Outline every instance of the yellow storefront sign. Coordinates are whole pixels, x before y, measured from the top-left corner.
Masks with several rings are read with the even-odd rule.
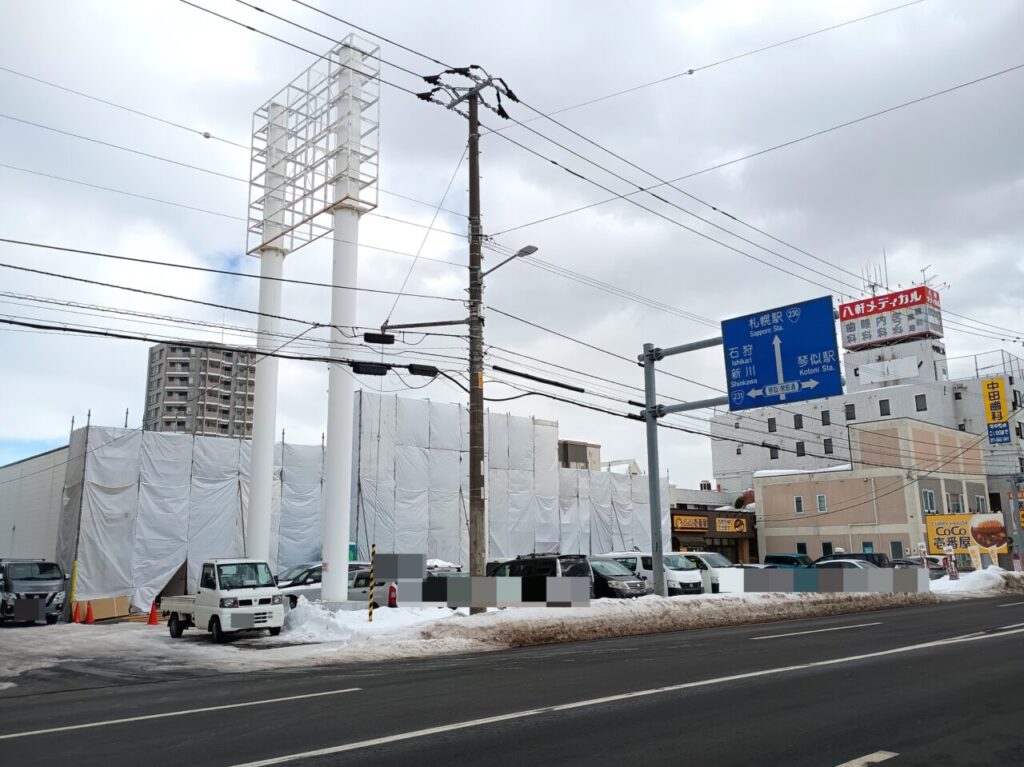
[[[704,516],[684,515],[673,515],[672,519],[674,531],[708,531],[708,518]]]
[[[986,424],[993,424],[1006,423],[1008,415],[1007,402],[1004,377],[983,379],[981,383],[983,400],[986,414]]]
[[[953,548],[956,554],[971,554],[971,546],[978,546],[983,551],[994,546],[999,553],[1007,553],[1007,536],[1002,515],[998,514],[936,514],[926,516],[929,552],[933,554],[942,554],[947,546]]]
[[[722,517],[715,520],[715,528],[716,532],[729,533],[747,533],[747,520],[742,518],[730,518]]]

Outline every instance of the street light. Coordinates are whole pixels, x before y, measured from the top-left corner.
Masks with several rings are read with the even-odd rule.
[[[530,255],[534,253],[539,249],[535,246],[527,245],[492,268],[482,272],[479,276],[482,278],[514,259],[517,258]]]

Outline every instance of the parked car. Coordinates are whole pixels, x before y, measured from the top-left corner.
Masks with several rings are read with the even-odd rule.
[[[687,552],[682,552],[681,556],[687,558],[701,570],[706,570],[710,572],[713,593],[718,593],[720,589],[720,570],[734,567],[734,564],[726,557],[716,552],[705,552],[689,551]]]
[[[300,575],[304,576],[310,569],[320,566],[321,562],[308,562],[296,565],[280,573],[275,579],[279,587],[286,587],[291,585]]]
[[[528,577],[533,576],[556,577],[592,577],[591,567],[586,556],[580,555],[537,554],[519,556],[514,559],[498,563],[493,568],[488,567],[489,575],[499,577]]]
[[[763,561],[765,565],[773,565],[780,568],[792,568],[809,567],[813,564],[813,560],[806,554],[792,553],[782,553],[780,554],[769,554],[765,556]]]
[[[893,567],[900,569],[921,568],[925,567],[928,571],[930,580],[936,580],[947,575],[947,571],[944,565],[939,564],[935,564],[935,558],[940,560],[943,558],[936,557],[932,559],[926,559],[924,564],[920,558],[902,559],[898,559],[892,560]]]
[[[738,563],[733,566],[740,569],[779,569],[781,566],[774,564],[745,563],[744,563]]]
[[[605,597],[616,598],[633,598],[652,593],[653,589],[644,581],[639,578],[627,567],[615,559],[603,557],[589,557],[589,563],[593,573],[593,595],[597,598]]]
[[[865,552],[854,553],[852,552],[844,552],[842,553],[835,553],[823,556],[814,561],[815,566],[820,562],[832,560],[858,560],[870,562],[877,567],[887,568],[892,566],[890,558],[885,553]]]
[[[668,596],[703,593],[703,582],[700,571],[692,561],[678,553],[664,553],[663,559]],[[646,581],[649,586],[653,586],[654,579],[652,554],[644,552],[613,552],[603,556],[620,562],[639,578]]]
[[[875,569],[880,569],[870,561],[857,559],[827,559],[829,560],[816,562],[813,567],[817,569],[860,569],[864,570]]]
[[[311,601],[319,599],[322,591],[322,566],[319,562],[308,566],[304,566],[288,581],[279,581],[279,589],[288,601],[290,609],[297,605],[298,597],[302,596]]]
[[[17,621],[33,622],[44,619],[49,624],[57,623],[64,609],[67,593],[67,576],[58,564],[46,560],[10,559],[0,559],[0,621]]]

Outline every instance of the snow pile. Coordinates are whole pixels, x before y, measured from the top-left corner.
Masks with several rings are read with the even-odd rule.
[[[569,641],[574,641],[827,616],[935,602],[936,597],[928,593],[834,593],[822,594],[800,593],[747,593],[665,598],[650,596],[634,600],[596,600],[587,608],[526,608],[494,612],[462,622],[442,622],[425,627],[421,632],[422,638],[430,640],[462,639],[497,648],[515,647]]]
[[[453,617],[457,611],[444,607],[404,607],[379,609],[374,611],[373,622],[369,622],[366,610],[340,610],[333,612],[300,596],[297,606],[288,613],[280,641],[290,643],[300,642],[311,643],[338,642],[352,644],[371,641],[386,636],[392,637],[398,635],[415,639],[419,634],[409,628]]]
[[[426,567],[429,569],[443,568],[450,569],[458,569],[460,566],[442,559],[426,559]]]
[[[990,567],[985,569],[961,574],[958,580],[951,580],[946,576],[931,582],[931,588],[934,593],[955,596],[992,596],[1009,593],[1024,593],[1024,574],[1004,570],[998,567]]]

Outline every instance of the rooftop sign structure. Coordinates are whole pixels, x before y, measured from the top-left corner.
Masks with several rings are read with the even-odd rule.
[[[943,333],[939,293],[926,285],[909,289],[841,304],[839,308],[841,328],[844,349],[851,350],[880,346],[920,337],[941,338]]]

